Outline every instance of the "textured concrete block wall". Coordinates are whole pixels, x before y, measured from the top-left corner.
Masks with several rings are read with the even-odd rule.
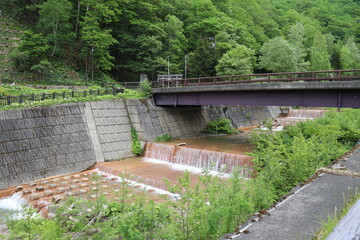
[[[156,107],[151,100],[126,100],[130,118],[133,125],[137,130],[139,134],[139,138],[144,141],[150,140],[154,140],[156,137],[166,133],[171,134],[173,137],[178,138],[194,137],[200,134],[200,132],[211,119],[209,111],[202,107],[178,107],[176,108]]]
[[[104,160],[113,160],[133,156],[131,149],[132,140],[131,133],[131,125],[128,112],[124,100],[120,99],[119,100],[99,101],[90,103],[93,117],[94,118],[98,136]]]
[[[264,119],[276,117],[281,113],[279,107],[245,106],[214,106],[192,107],[178,107],[174,108],[170,107],[156,107],[151,100],[127,100],[126,103],[130,118],[133,125],[137,130],[141,140],[152,140],[161,135],[167,133],[176,138],[194,137],[200,135],[207,123],[216,118],[222,116],[229,118],[235,127],[239,127],[255,125],[261,123]]]
[[[87,124],[84,118],[84,104],[71,104],[59,106],[5,111],[0,112],[0,189],[5,188],[39,179],[56,175],[71,173],[85,170],[95,163],[95,158],[93,148],[88,131]]]
[[[231,120],[234,127],[241,127],[257,125],[262,123],[264,119],[272,118],[278,116],[281,112],[279,107],[267,106],[210,106],[209,110],[213,118],[217,116],[222,116],[226,117]]]

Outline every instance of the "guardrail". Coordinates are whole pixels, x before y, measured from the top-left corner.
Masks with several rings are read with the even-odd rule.
[[[66,91],[62,92],[44,93],[40,94],[22,95],[16,96],[8,96],[0,97],[0,108],[13,103],[20,103],[36,101],[42,101],[48,99],[53,99],[53,100],[61,98],[65,99],[66,98],[84,97],[89,96],[96,96],[112,94],[114,95],[122,91],[122,90],[117,89],[113,88],[114,89],[96,90],[72,91],[70,92]]]
[[[285,82],[299,82],[334,81],[360,80],[360,69],[354,69],[352,70],[341,70],[323,71],[301,72],[276,73],[254,74],[244,75],[222,76],[205,77],[197,78],[177,79],[157,81],[150,82],[152,88],[178,87],[189,86],[211,85],[224,84],[249,84],[262,83]],[[0,97],[0,108],[13,103],[22,103],[28,101],[40,101],[48,99],[83,97],[91,95],[100,96],[98,95],[116,94],[123,91],[124,88],[129,89],[140,89],[140,82],[113,82],[111,83],[104,83],[105,90],[92,90],[64,92],[56,92],[49,94],[44,93],[42,94],[37,94],[14,96],[10,96]]]
[[[181,79],[173,79],[150,82],[152,88],[178,87],[189,86],[209,85],[226,84],[246,84],[265,83],[288,82],[305,82],[328,81],[360,80],[360,69],[353,69],[351,70],[339,70],[323,71],[301,72],[272,73],[242,75],[222,76],[205,77]],[[117,88],[115,87],[138,89],[141,83],[137,82],[116,82],[114,83],[105,83],[104,86],[108,87]]]

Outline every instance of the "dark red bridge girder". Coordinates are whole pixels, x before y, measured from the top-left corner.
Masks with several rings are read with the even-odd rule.
[[[323,107],[341,107],[360,108],[360,69],[345,70],[318,71],[306,72],[268,73],[258,74],[227,76],[220,76],[180,79],[167,79],[151,82],[152,92],[156,105],[161,106],[185,106],[208,105],[252,105],[275,106],[300,106]],[[123,82],[121,83],[107,83],[106,86],[125,88],[139,88],[140,82],[133,83]]]
[[[202,92],[184,92],[164,93],[154,94],[154,99],[157,106],[188,106],[211,105],[250,105],[273,106],[294,106],[317,107],[335,107],[356,108],[360,108],[360,89],[318,90],[309,90],[305,89],[301,90],[289,90],[264,90],[242,91],[224,91]]]

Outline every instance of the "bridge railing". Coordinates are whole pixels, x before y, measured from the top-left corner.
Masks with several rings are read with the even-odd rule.
[[[272,73],[254,74],[242,75],[220,76],[205,77],[181,79],[173,79],[150,82],[152,88],[182,87],[185,86],[211,85],[222,84],[252,84],[265,83],[288,82],[305,82],[328,81],[360,80],[360,69],[354,69],[350,70],[338,70],[322,71],[300,72]],[[105,83],[104,87],[118,88],[139,89],[140,85],[140,82],[116,82],[114,83]]]
[[[360,80],[360,69],[356,69],[352,70],[339,70],[323,71],[301,72],[274,73],[242,75],[224,76],[203,77],[164,81],[162,84],[162,87],[172,87],[185,86],[204,85],[229,84],[248,83],[263,83],[286,82],[306,82],[310,81],[314,82],[319,81],[335,81],[356,80]]]

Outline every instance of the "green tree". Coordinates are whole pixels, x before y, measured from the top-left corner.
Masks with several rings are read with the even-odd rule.
[[[45,59],[48,51],[50,47],[46,38],[41,34],[35,33],[30,30],[28,30],[23,33],[23,37],[20,43],[19,48],[19,52],[13,59],[15,67],[19,70],[24,71],[29,71],[33,65],[37,65],[41,61]]]
[[[163,48],[158,50],[160,50],[164,53],[161,54],[165,57],[167,56],[170,57],[171,64],[170,68],[172,73],[178,73],[182,72],[185,52],[187,45],[187,41],[185,35],[184,36],[183,22],[173,15],[168,15],[165,20],[163,28],[165,34],[163,42]]]
[[[71,35],[70,31],[71,25],[69,21],[71,16],[72,4],[67,0],[48,0],[37,7],[39,7],[39,11],[39,21],[38,23],[40,31],[44,33],[49,42],[53,44],[53,49],[51,53],[51,57],[53,57],[55,53],[59,46],[59,42],[60,40],[71,42]]]
[[[305,37],[304,39],[304,37],[305,29],[302,23],[298,21],[298,23],[291,27],[290,31],[288,35],[288,41],[291,46],[292,46],[293,56],[295,57],[297,66],[297,71],[307,71],[310,62],[306,62],[305,59],[307,52],[304,46]]]
[[[295,72],[298,70],[296,54],[295,56],[293,49],[287,41],[280,37],[278,37],[265,42],[260,51],[261,55],[259,58],[260,59],[259,66],[269,71],[276,72]]]
[[[313,45],[310,52],[310,56],[311,70],[314,71],[327,70],[331,70],[330,57],[329,53],[328,52],[326,38],[319,32],[317,32],[314,39]]]
[[[106,28],[106,25],[117,19],[116,15],[120,13],[118,9],[119,6],[117,1],[106,1],[104,0],[100,1],[88,0],[84,0],[87,9],[85,15],[82,20],[81,25],[81,34],[80,38],[84,45],[82,52],[84,56],[86,56],[87,61],[87,65],[92,64],[97,68],[103,70],[110,70],[114,66],[113,62],[114,58],[110,53],[110,46],[118,42],[111,34],[112,30]]]
[[[213,76],[216,74],[215,67],[217,64],[217,59],[216,50],[215,46],[212,41],[210,41],[206,38],[200,38],[197,43],[197,47],[194,52],[189,55],[189,75],[192,77],[202,77]]]
[[[340,53],[340,58],[342,69],[359,69],[360,67],[360,52],[354,40],[354,38],[349,38],[346,42],[345,46],[342,47]]]
[[[335,37],[331,34],[325,34],[324,36],[326,40],[327,44],[327,48],[330,56],[330,62],[333,69],[341,69],[340,56],[340,51],[343,45],[343,42],[341,41],[336,41]]]
[[[255,56],[254,58],[255,51],[251,49],[250,49],[243,45],[240,45],[236,47],[236,48],[229,51],[225,54],[223,56],[219,61],[218,65],[216,67],[217,75],[236,75],[249,74],[253,73],[253,71],[255,63]]]

